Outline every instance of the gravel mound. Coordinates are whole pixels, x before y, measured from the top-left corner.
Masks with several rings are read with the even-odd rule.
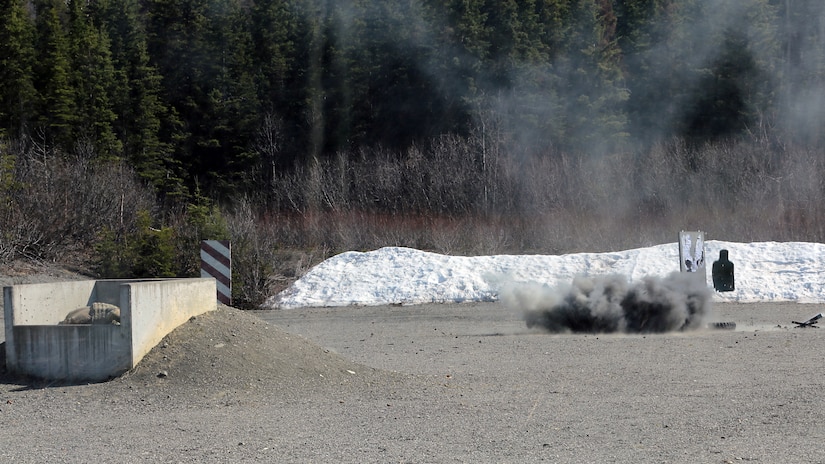
[[[219,305],[217,310],[192,318],[169,334],[141,360],[134,369],[118,378],[96,385],[95,389],[124,389],[150,396],[168,397],[185,393],[187,397],[207,399],[230,395],[268,391],[275,391],[285,395],[294,395],[309,389],[354,385],[391,380],[393,374],[366,367],[348,360],[298,335],[289,333],[255,316],[225,305]],[[85,279],[93,278],[54,265],[17,262],[0,266],[0,287],[11,285]],[[5,358],[5,342],[0,343],[0,384],[36,388],[56,386],[55,382],[11,377],[6,371]],[[0,323],[0,341],[5,338]],[[0,307],[4,303],[0,291]]]
[[[132,391],[145,399],[186,396],[190,404],[219,402],[224,400],[239,401],[249,397],[264,394],[287,398],[325,389],[360,388],[377,382],[384,383],[399,380],[404,376],[364,366],[346,359],[298,335],[289,333],[255,316],[229,306],[219,305],[217,310],[193,317],[170,333],[142,359],[134,369],[117,378],[92,386],[105,396],[110,392]],[[58,386],[56,382],[34,379],[21,379],[10,376],[5,368],[5,342],[0,347],[0,384],[16,384],[35,389]]]
[[[352,362],[298,335],[291,334],[254,316],[221,304],[216,311],[193,317],[168,335],[132,370],[113,382],[119,384],[126,384],[134,388],[147,387],[159,394],[182,389],[197,391],[205,398],[229,394],[239,394],[278,390],[294,393],[308,389],[363,383],[388,374]]]

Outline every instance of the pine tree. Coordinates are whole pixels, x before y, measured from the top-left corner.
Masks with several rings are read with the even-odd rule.
[[[626,104],[629,121],[629,130],[639,146],[649,146],[672,135],[673,113],[676,109],[674,103],[675,93],[683,85],[681,81],[686,72],[684,61],[677,58],[674,51],[681,41],[675,38],[679,30],[676,25],[682,21],[678,16],[677,0],[625,0],[617,3],[617,43],[621,50],[627,85],[631,95]]]
[[[566,120],[565,137],[568,148],[581,152],[598,153],[612,150],[624,143],[626,136],[626,117],[623,106],[628,97],[620,67],[620,55],[615,36],[616,24],[611,4],[608,0],[590,0],[573,3],[565,20],[569,22],[570,26],[563,41],[563,46],[566,52],[558,61],[564,87],[558,92],[564,103]]]
[[[154,186],[158,192],[166,195],[179,196],[182,182],[179,176],[179,167],[173,157],[169,142],[173,137],[173,129],[176,125],[160,96],[161,88],[161,77],[151,63],[147,48],[145,31],[140,20],[138,0],[120,0],[99,3],[99,18],[111,38],[112,61],[115,68],[113,106],[117,118],[112,127],[123,144],[123,155],[133,165],[139,176]]]
[[[484,80],[485,63],[489,56],[489,31],[487,23],[487,15],[484,9],[484,0],[452,0],[446,1],[424,0],[423,15],[431,25],[433,44],[429,53],[428,64],[435,79],[435,85],[441,96],[442,130],[446,132],[465,134],[470,132],[472,125],[472,114],[485,105]]]
[[[749,0],[731,4],[722,9],[701,5],[693,17],[698,21],[706,21],[693,25],[694,37],[690,49],[684,52],[691,57],[686,74],[690,79],[681,99],[682,105],[686,110],[677,121],[680,134],[687,137],[695,144],[759,133],[773,103],[774,85],[771,79],[776,63],[776,42],[772,26],[776,23],[775,12],[765,0]],[[729,19],[723,22],[714,22],[707,19],[718,16]],[[699,34],[695,32],[700,26],[703,33]]]
[[[251,32],[254,48],[254,60],[257,70],[256,78],[259,82],[259,97],[263,106],[262,110],[271,114],[281,114],[286,112],[285,108],[292,94],[290,73],[295,61],[295,45],[298,23],[292,8],[286,0],[259,0],[254,3],[250,12],[251,20]]]
[[[781,74],[782,80],[779,95],[781,102],[777,117],[777,127],[795,143],[816,147],[825,142],[825,113],[822,109],[824,101],[822,90],[825,86],[825,3],[818,0],[773,0],[777,11],[779,54],[782,58]]]
[[[111,101],[111,95],[116,77],[110,51],[108,34],[96,26],[92,21],[92,12],[85,0],[70,0],[68,4],[69,10],[69,43],[72,58],[70,80],[75,90],[76,126],[73,132],[78,143],[89,143],[95,147],[96,155],[104,158],[119,157],[123,146],[116,136],[112,127],[116,118]]]
[[[6,136],[23,137],[28,129],[28,123],[34,116],[34,103],[36,95],[32,78],[32,69],[35,53],[33,45],[35,35],[33,20],[24,0],[1,0],[0,5],[0,138]]]
[[[480,80],[486,63],[490,56],[490,30],[488,24],[488,14],[485,10],[484,0],[456,0],[444,3],[448,11],[448,19],[453,34],[448,39],[454,54],[452,61],[458,65],[457,73],[466,83],[466,93],[464,97],[469,103],[479,97],[481,90]]]
[[[256,86],[261,109],[256,138],[270,138],[277,136],[278,152],[274,154],[271,144],[266,154],[267,172],[271,171],[277,160],[278,167],[290,166],[307,145],[301,142],[307,120],[304,116],[307,84],[305,69],[306,60],[300,60],[301,51],[306,49],[301,25],[305,23],[299,14],[298,0],[260,0],[255,2],[250,13],[252,22],[251,29],[254,52]]]
[[[351,15],[346,27],[347,35],[341,38],[342,59],[338,61],[339,73],[347,76],[348,85],[338,90],[349,109],[340,120],[345,123],[345,136],[350,146],[380,145],[393,150],[402,150],[417,142],[442,132],[444,100],[438,93],[438,88],[427,67],[433,51],[429,31],[423,21],[423,13],[417,1],[401,1],[381,0],[356,2],[357,10],[347,10]]]
[[[180,138],[175,147],[176,158],[181,162],[182,170],[187,173],[186,183],[191,192],[198,186],[213,195],[242,187],[241,180],[256,163],[256,155],[251,148],[260,113],[252,57],[253,44],[248,12],[239,0],[149,0],[147,4],[147,27],[149,52],[164,79],[164,96],[179,118],[181,125]]]
[[[557,81],[550,58],[551,48],[545,41],[545,27],[551,27],[542,22],[550,7],[543,2],[502,0],[486,2],[487,24],[489,32],[490,54],[484,67],[485,99],[477,109],[476,124],[485,126],[483,130],[488,130],[488,118],[496,121],[498,135],[507,139],[498,141],[519,150],[535,153],[549,151],[552,146],[560,142],[562,124],[557,93]]]
[[[67,14],[65,1],[57,0],[40,0],[35,4],[37,33],[36,60],[34,68],[35,79],[34,83],[38,94],[38,124],[43,130],[44,141],[61,150],[71,150],[74,146],[73,130],[76,119],[75,90],[72,86],[71,79],[72,72],[69,59],[70,47],[65,31],[63,21]]]
[[[146,33],[140,13],[139,0],[98,1],[98,15],[101,26],[105,27],[111,40],[112,63],[115,69],[115,87],[111,104],[117,117],[113,125],[116,134],[123,144],[123,154],[140,177],[155,187],[156,191],[164,196],[179,197],[184,193],[183,182],[180,177],[180,165],[174,158],[170,142],[174,140],[179,124],[161,97],[161,77],[156,67],[151,63],[146,41]]]
[[[199,171],[192,159],[194,133],[200,125],[197,120],[198,114],[198,103],[202,96],[203,64],[206,60],[203,41],[206,18],[206,2],[202,0],[149,0],[144,3],[147,39],[147,47],[151,61],[162,77],[162,98],[169,106],[174,123],[170,128],[172,137],[170,141],[175,160],[181,164],[181,173],[185,175],[186,190],[190,190]]]
[[[541,41],[541,31],[537,6],[534,0],[518,1],[512,0],[489,1],[487,8],[488,13],[488,22],[490,33],[490,57],[491,81],[495,87],[510,85],[510,80],[517,68],[540,63],[546,60],[546,50]]]
[[[257,163],[257,154],[250,143],[260,118],[260,108],[255,83],[253,60],[253,42],[249,15],[241,7],[240,3],[234,0],[226,0],[222,2],[213,2],[207,37],[213,67],[208,71],[212,77],[207,84],[211,89],[207,94],[204,126],[205,132],[200,148],[204,172],[209,182],[221,191],[235,191],[249,187],[242,184],[243,179],[253,170]]]

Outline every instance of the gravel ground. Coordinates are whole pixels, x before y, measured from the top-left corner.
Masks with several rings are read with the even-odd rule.
[[[0,462],[559,462],[785,462],[808,463],[825,462],[819,442],[825,439],[825,417],[817,399],[824,386],[818,352],[825,339],[825,330],[791,328],[791,322],[825,310],[825,305],[771,304],[716,304],[713,320],[737,322],[737,329],[650,335],[553,335],[527,328],[520,313],[495,303],[481,304],[323,308],[249,313],[226,307],[193,319],[172,333],[131,372],[110,382],[88,385],[62,385],[16,380],[0,373]]]

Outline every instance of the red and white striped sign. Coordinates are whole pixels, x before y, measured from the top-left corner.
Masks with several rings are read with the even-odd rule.
[[[216,279],[217,293],[217,300],[221,303],[231,306],[231,245],[229,241],[225,240],[203,240],[201,246],[201,277],[212,277]]]

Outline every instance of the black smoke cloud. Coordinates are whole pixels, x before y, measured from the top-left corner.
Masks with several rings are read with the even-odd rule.
[[[550,332],[603,333],[621,332],[632,333],[656,333],[691,330],[702,326],[711,306],[710,299],[711,293],[703,280],[694,274],[677,272],[664,277],[649,276],[631,284],[625,276],[611,275],[592,277],[575,277],[571,283],[552,288],[540,285],[512,287],[502,293],[502,301],[509,306],[525,310],[525,320],[528,327],[540,327]]]

